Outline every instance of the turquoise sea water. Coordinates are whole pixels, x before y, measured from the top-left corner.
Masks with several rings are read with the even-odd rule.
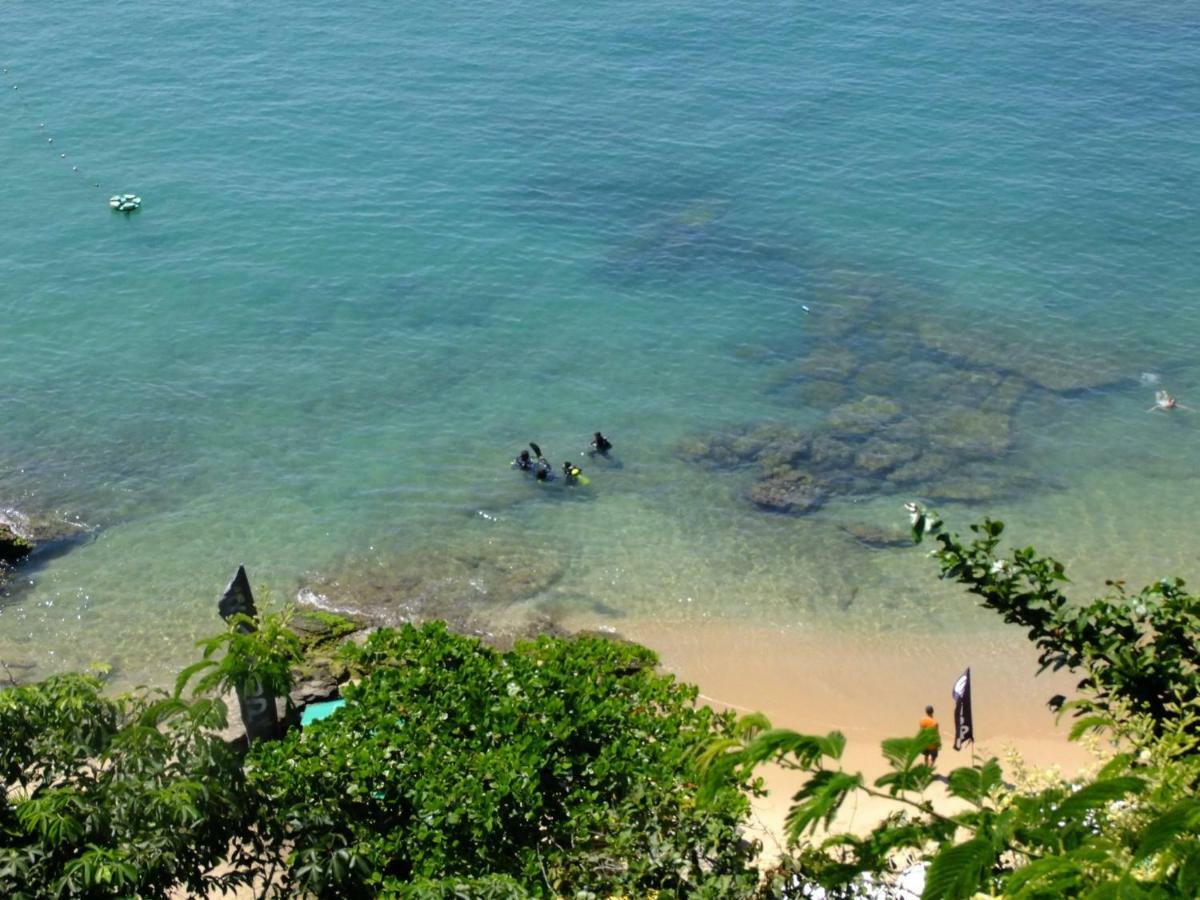
[[[1188,3],[1076,2],[700,2],[241,4],[7,2],[0,14],[5,40],[0,130],[5,226],[0,233],[0,505],[86,522],[91,540],[20,571],[0,604],[0,657],[50,670],[106,659],[127,679],[164,679],[217,624],[214,599],[238,562],[278,600],[313,582],[479,603],[484,615],[534,611],[578,625],[732,617],[809,629],[980,629],[992,625],[939,589],[919,551],[868,549],[837,528],[847,520],[902,526],[904,491],[856,489],[803,518],[762,512],[746,500],[752,470],[716,471],[680,458],[681,440],[765,422],[807,428],[829,412],[787,374],[865,283],[900,345],[931,325],[977,348],[959,372],[1022,371],[1046,358],[1118,372],[1077,389],[1029,394],[1011,412],[1008,464],[1026,487],[985,502],[942,505],[954,522],[991,511],[1068,563],[1086,591],[1108,575],[1138,580],[1197,572],[1194,450],[1200,413],[1146,414],[1155,392],[1142,373],[1199,408],[1200,8]],[[506,466],[531,438],[555,461],[580,458],[593,481],[586,492],[540,491]],[[911,359],[875,340],[856,359],[880,381]],[[611,436],[624,467],[609,469],[576,456],[597,427]],[[137,191],[144,209],[128,217],[108,211],[108,195]],[[862,381],[845,384],[841,403],[863,395]]]

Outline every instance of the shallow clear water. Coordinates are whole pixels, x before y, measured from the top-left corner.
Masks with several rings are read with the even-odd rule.
[[[1011,445],[1002,462],[1024,473],[1026,490],[991,501],[942,508],[956,522],[990,511],[1069,564],[1086,591],[1111,574],[1135,581],[1195,571],[1192,454],[1200,414],[1151,414],[1142,371],[1200,407],[1199,316],[1200,13],[1190,4],[1044,2],[931,4],[617,3],[586,9],[551,2],[324,6],[39,3],[11,0],[0,17],[6,33],[0,139],[7,227],[0,233],[0,504],[86,521],[94,540],[19,572],[0,608],[0,656],[52,669],[106,659],[127,679],[163,679],[216,624],[214,599],[238,562],[278,600],[307,583],[375,572],[382,591],[416,571],[470,598],[469,559],[531,560],[504,600],[578,625],[736,617],[809,629],[956,629],[990,625],[936,581],[918,550],[868,550],[837,528],[845,520],[903,525],[903,492],[884,488],[835,498],[808,518],[763,513],[745,499],[753,472],[707,470],[679,458],[680,440],[750,423],[819,424],[829,408],[797,394],[788,366],[822,344],[821,323],[842,312],[849,285],[868,283],[890,323],[945,328],[1020,374],[1049,357],[1121,373],[1085,390],[1029,395],[1011,413]],[[532,438],[556,461],[577,454],[597,427],[612,436],[624,468],[590,466],[588,492],[538,491],[506,464]],[[108,195],[138,191],[145,207],[128,218],[107,210]],[[858,365],[906,366],[878,341]],[[965,378],[981,365],[955,361]]]

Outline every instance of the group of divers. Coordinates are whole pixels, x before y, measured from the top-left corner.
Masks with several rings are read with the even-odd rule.
[[[530,442],[529,446],[534,455],[524,448],[512,462],[512,466],[539,482],[551,482],[557,478],[553,467],[543,454],[538,444]],[[570,461],[565,461],[561,469],[563,480],[568,485],[588,485],[588,480],[581,468]],[[593,457],[598,456],[611,460],[609,455],[613,445],[601,432],[596,431],[586,453]]]

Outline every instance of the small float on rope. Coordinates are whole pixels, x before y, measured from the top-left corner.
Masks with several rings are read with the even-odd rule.
[[[109,200],[109,206],[115,211],[129,213],[139,209],[142,201],[140,197],[132,194],[123,194],[119,195],[113,195]]]

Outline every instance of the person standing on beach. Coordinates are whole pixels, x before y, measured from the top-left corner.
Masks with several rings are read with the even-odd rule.
[[[922,751],[925,764],[932,768],[936,762],[937,757],[940,749],[940,730],[938,735],[934,742],[929,745]],[[925,707],[925,716],[920,719],[918,727],[922,730],[931,729],[938,730],[939,726],[936,720],[933,716],[934,708],[930,705]]]

